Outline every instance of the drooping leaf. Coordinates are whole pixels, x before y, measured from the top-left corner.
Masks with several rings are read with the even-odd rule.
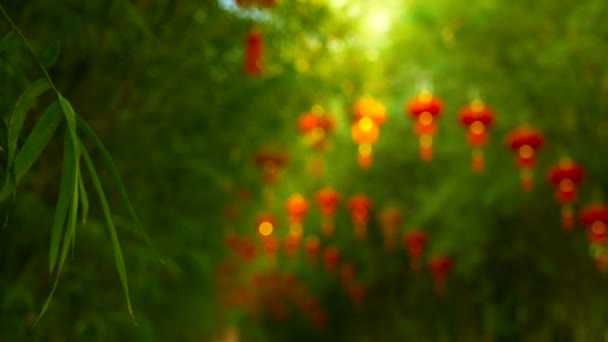
[[[40,58],[42,64],[45,68],[49,68],[55,64],[57,60],[60,53],[60,42],[59,40],[55,40],[41,53]]]
[[[80,192],[80,197],[82,208],[81,210],[82,214],[82,224],[86,224],[87,216],[88,218],[89,204],[88,197],[82,176],[82,172],[78,173]]]
[[[36,124],[15,159],[14,166],[17,183],[25,175],[46,147],[54,133],[60,122],[62,117],[61,112],[61,108],[57,102],[53,102],[46,110]]]
[[[74,148],[73,153],[75,157],[78,153],[78,149],[80,148],[79,140],[77,135],[76,124],[76,116],[71,103],[60,94],[58,94],[59,101],[63,112],[66,119],[69,133],[71,137]]]
[[[49,264],[50,271],[52,274],[56,263],[65,221],[72,198],[74,182],[77,176],[76,172],[76,160],[75,155],[73,152],[74,148],[68,132],[66,132],[64,143],[64,158],[62,174],[57,204],[55,211],[51,233]]]
[[[45,79],[39,79],[24,91],[17,101],[10,116],[8,124],[8,162],[10,168],[16,155],[18,139],[29,110],[38,97],[51,88],[49,82]]]
[[[102,186],[94,165],[84,145],[81,146],[82,155],[90,175],[94,187],[98,196],[104,215],[109,232],[116,265],[123,288],[129,313],[135,322],[129,292],[127,274],[120,244],[107,200]]]
[[[114,181],[118,187],[123,202],[127,209],[131,218],[135,223],[140,232],[150,247],[154,252],[164,265],[164,261],[160,255],[153,246],[152,243],[144,229],[130,201],[126,190],[122,181],[119,173],[108,151],[90,126],[83,120],[79,117],[77,117],[78,124],[85,134],[95,145],[99,150]]]

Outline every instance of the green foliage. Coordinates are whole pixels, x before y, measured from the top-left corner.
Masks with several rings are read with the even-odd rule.
[[[602,198],[608,187],[601,147],[608,143],[608,84],[606,4],[603,0],[515,2],[511,1],[349,1],[285,1],[273,10],[238,10],[213,1],[74,1],[10,2],[2,7],[16,22],[0,22],[0,167],[2,208],[7,224],[0,241],[0,340],[22,340],[41,310],[45,317],[28,336],[39,341],[178,340],[209,340],[227,325],[239,325],[243,340],[446,340],[600,340],[607,321],[605,276],[595,273],[583,232],[563,233],[559,231],[559,208],[543,175],[547,167],[563,155],[570,155],[588,169],[577,208]],[[429,254],[450,253],[456,262],[445,301],[434,299],[429,275],[411,275],[404,251],[384,252],[377,222],[369,224],[370,239],[363,244],[352,241],[349,213],[342,207],[336,217],[337,235],[331,240],[358,269],[358,278],[370,288],[364,312],[354,313],[336,282],[300,259],[279,261],[278,268],[296,273],[322,301],[331,323],[324,333],[312,331],[309,321],[297,316],[282,324],[223,310],[216,287],[216,269],[228,256],[222,234],[229,230],[254,238],[254,217],[258,211],[271,211],[286,223],[283,200],[296,191],[312,200],[315,191],[326,184],[337,188],[345,198],[360,191],[374,199],[373,219],[384,205],[397,205],[407,215],[403,230],[421,227],[430,232]],[[389,112],[374,151],[374,166],[366,172],[358,169],[350,133],[352,103],[365,93],[381,99]],[[447,103],[435,142],[435,158],[431,164],[420,163],[412,121],[403,114],[403,105],[426,83]],[[476,94],[497,110],[497,123],[491,130],[484,175],[471,174],[464,130],[456,121],[456,111]],[[307,174],[311,153],[296,137],[297,117],[317,103],[335,115],[337,125],[325,157],[326,172],[321,179]],[[524,121],[546,133],[547,143],[540,152],[533,194],[521,195],[512,155],[505,147],[504,136]],[[274,191],[274,202],[263,201],[265,189],[251,160],[260,145],[283,146],[291,159]],[[242,75],[243,38],[251,27],[261,28],[266,38],[265,76],[253,80]],[[366,25],[368,14],[387,9],[392,21],[388,32],[379,35]],[[319,232],[319,214],[312,208],[305,223],[306,234]],[[230,221],[219,215],[227,202],[242,211],[242,218]],[[262,261],[241,269],[245,276],[266,269]],[[159,252],[140,242],[145,226]],[[254,201],[239,200],[241,189],[251,192]],[[52,303],[48,293],[48,266],[52,274]],[[132,326],[132,311],[137,311],[138,328]],[[71,248],[75,260],[66,260]],[[57,99],[45,93],[52,88]]]

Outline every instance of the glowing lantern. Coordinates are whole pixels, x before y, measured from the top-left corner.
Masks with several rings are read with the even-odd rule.
[[[362,308],[363,304],[365,298],[366,290],[365,286],[358,284],[351,284],[348,289],[348,294],[349,296],[354,309],[359,310],[363,309]]]
[[[263,71],[264,40],[261,31],[257,30],[253,30],[249,32],[246,38],[245,61],[245,71],[248,76],[260,76]]]
[[[267,213],[262,213],[257,215],[256,222],[256,226],[260,235],[265,236],[269,236],[273,233],[276,226],[277,222],[276,218],[272,215]]]
[[[317,153],[313,155],[311,163],[311,169],[313,176],[319,176],[323,175],[324,165],[323,159],[321,154],[325,149],[327,145],[327,138],[335,126],[334,120],[332,117],[325,113],[325,109],[319,105],[315,105],[309,113],[305,113],[301,115],[299,120],[298,129],[305,143],[315,149]]]
[[[354,235],[356,239],[360,240],[365,239],[366,236],[367,224],[369,220],[369,217],[372,204],[370,199],[367,196],[360,194],[352,196],[349,200],[348,205],[351,215],[354,226]]]
[[[608,206],[597,204],[596,205],[592,205],[585,208],[581,211],[581,221],[588,229],[588,235],[591,245],[604,245],[608,237],[608,233],[606,227],[608,223]]]
[[[536,160],[536,150],[540,148],[543,144],[544,140],[542,133],[528,127],[521,127],[509,133],[508,140],[508,144],[512,150],[516,153],[517,165],[520,170],[521,184],[523,190],[527,192],[531,191],[533,187],[533,170]]]
[[[387,207],[380,211],[378,219],[382,227],[382,231],[384,236],[385,245],[386,249],[391,250],[395,249],[396,242],[395,242],[398,230],[403,221],[403,216],[398,208],[391,207]]]
[[[279,247],[279,243],[278,239],[274,236],[272,235],[268,235],[270,236],[264,236],[262,239],[264,250],[264,251],[268,257],[272,260],[274,260],[278,251]]]
[[[442,256],[436,256],[430,260],[429,264],[436,292],[440,296],[444,296],[447,290],[446,286],[447,278],[452,267],[452,260],[450,257],[441,255]]]
[[[277,151],[269,149],[262,149],[256,153],[254,160],[255,164],[260,168],[262,175],[262,180],[264,184],[269,185],[273,185],[277,182],[279,174],[281,170],[287,163],[287,155],[281,151]]]
[[[569,230],[573,228],[575,223],[573,203],[576,201],[577,195],[577,186],[582,180],[584,176],[584,171],[582,167],[568,158],[562,158],[557,165],[550,169],[548,175],[549,181],[556,186],[556,198],[562,205],[561,213],[562,219],[562,225],[564,229]]]
[[[335,216],[340,200],[339,194],[334,190],[330,188],[324,188],[317,192],[316,196],[316,200],[319,206],[322,219],[321,230],[324,236],[329,236],[333,235],[335,229],[334,228],[333,217]]]
[[[386,118],[386,109],[381,103],[369,97],[363,97],[355,104],[354,111],[354,115],[355,119],[352,126],[351,132],[353,140],[358,144],[358,162],[361,168],[367,169],[372,165],[372,144],[377,141],[379,134],[379,128],[384,122]]]
[[[411,268],[413,272],[420,272],[422,264],[421,261],[428,239],[427,232],[420,230],[411,230],[406,233],[404,237],[405,247],[410,259]]]
[[[435,122],[443,110],[443,104],[439,98],[433,95],[428,91],[422,91],[407,104],[406,111],[416,120],[415,133],[419,136],[420,150],[420,156],[423,161],[428,161],[432,160],[433,154],[433,138],[436,133],[436,124]]]
[[[291,235],[299,238],[302,234],[302,226],[304,217],[308,210],[308,202],[302,195],[298,194],[293,194],[286,202],[286,208],[288,212],[289,216],[290,232]]]
[[[320,248],[321,248],[319,239],[315,236],[309,236],[305,241],[305,250],[307,255],[310,260],[315,260],[318,256],[320,252]]]
[[[334,246],[330,246],[325,249],[324,254],[324,261],[325,267],[328,271],[332,272],[336,270],[338,264],[340,259],[340,253],[338,249]]]
[[[342,282],[342,286],[343,285],[347,287],[352,284],[353,281],[355,276],[355,270],[354,266],[350,263],[345,263],[341,266],[340,271],[340,278]]]
[[[299,236],[289,234],[285,239],[285,249],[287,256],[291,257],[295,257],[297,254],[299,247],[301,239],[301,237]]]
[[[484,157],[482,147],[487,143],[488,127],[494,122],[495,118],[493,111],[482,101],[478,99],[475,99],[466,107],[461,112],[459,118],[460,122],[468,128],[467,139],[468,143],[473,147],[472,158],[472,169],[477,172],[482,172],[485,166]]]

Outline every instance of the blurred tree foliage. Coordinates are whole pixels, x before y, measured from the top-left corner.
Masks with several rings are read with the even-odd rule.
[[[608,31],[608,3],[602,0],[517,2],[504,0],[360,1],[286,0],[274,9],[240,10],[230,1],[118,0],[3,1],[2,5],[46,65],[57,88],[106,145],[118,169],[140,219],[166,264],[161,264],[136,230],[98,150],[87,143],[105,189],[123,249],[137,326],[130,320],[100,206],[89,184],[90,218],[78,226],[73,259],[68,258],[49,311],[36,327],[30,330],[53,284],[47,272],[50,233],[62,171],[63,123],[31,170],[20,180],[15,197],[4,200],[2,209],[9,221],[0,235],[0,341],[207,341],[228,326],[239,326],[242,340],[313,341],[481,340],[492,341],[599,341],[605,338],[608,315],[606,277],[594,269],[583,230],[562,233],[552,187],[543,179],[546,168],[567,153],[586,167],[588,176],[581,189],[582,205],[601,199],[608,188],[603,146],[608,146]],[[430,254],[449,253],[456,263],[445,300],[435,298],[426,275],[415,277],[409,273],[404,252],[385,253],[376,223],[371,224],[369,241],[352,242],[348,213],[342,208],[337,219],[339,232],[333,241],[357,267],[370,292],[363,311],[354,313],[339,287],[332,280],[300,263],[278,262],[311,286],[329,313],[329,325],[321,333],[299,318],[279,323],[223,310],[215,284],[218,267],[229,255],[224,244],[225,231],[232,230],[255,238],[254,214],[265,209],[285,219],[283,200],[296,191],[310,198],[323,185],[332,185],[345,196],[363,191],[372,197],[375,209],[397,203],[407,215],[403,230],[423,226],[431,235]],[[42,73],[28,49],[6,20],[0,20],[0,109],[5,127],[17,99]],[[359,96],[369,94],[386,104],[388,112],[370,171],[359,171],[350,134],[350,108]],[[440,119],[434,160],[428,164],[420,163],[411,119],[403,116],[403,104],[429,82],[446,104],[446,112]],[[456,121],[457,111],[477,93],[497,110],[497,123],[492,129],[485,174],[472,174],[464,130]],[[319,180],[305,171],[312,153],[301,143],[295,129],[299,115],[319,103],[335,116],[338,125],[325,158],[327,172]],[[521,194],[513,157],[503,141],[507,133],[524,122],[546,133],[532,194]],[[275,201],[267,203],[252,157],[261,146],[286,146],[290,161],[274,191]],[[253,26],[263,30],[266,40],[265,74],[260,78],[247,78],[243,71],[244,36]],[[53,99],[46,93],[34,103],[18,142],[19,147]],[[366,19],[378,9],[389,11],[390,25],[386,32],[375,32]],[[227,203],[240,207],[242,218],[229,221],[220,214]],[[314,210],[306,225],[307,232],[319,231]],[[2,158],[3,176],[9,168],[4,136]],[[251,192],[253,201],[240,200],[242,189]]]

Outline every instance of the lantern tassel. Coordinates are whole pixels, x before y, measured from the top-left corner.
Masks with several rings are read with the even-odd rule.
[[[433,136],[431,135],[421,135],[419,141],[420,139],[420,157],[422,161],[428,162],[432,160],[433,158]]]
[[[330,237],[334,234],[335,228],[333,221],[331,218],[323,218],[322,221],[321,226],[321,230],[322,234],[326,237]]]
[[[363,169],[369,169],[371,166],[373,160],[372,153],[372,148],[371,144],[367,144],[363,143],[365,144],[360,144],[358,150],[358,162],[359,166]]]
[[[571,231],[574,227],[575,223],[574,210],[571,204],[564,204],[561,209],[562,226],[565,231]]]
[[[366,237],[366,225],[362,224],[356,224],[354,227],[354,235],[355,239],[360,240],[364,240]]]
[[[472,170],[477,173],[483,173],[483,172],[485,168],[485,160],[483,152],[483,150],[479,148],[477,148],[472,150]]]
[[[532,191],[533,189],[533,172],[531,168],[526,167],[521,169],[520,174],[521,186],[523,191],[528,193]]]

